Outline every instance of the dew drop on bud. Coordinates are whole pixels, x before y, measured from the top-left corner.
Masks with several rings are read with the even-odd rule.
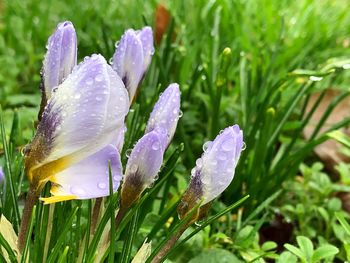
[[[131,153],[132,149],[127,149],[125,153],[126,157],[129,158]]]
[[[203,151],[205,152],[211,147],[212,143],[212,141],[208,141],[204,143],[203,146]]]

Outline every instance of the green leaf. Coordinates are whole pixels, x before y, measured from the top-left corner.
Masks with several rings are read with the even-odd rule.
[[[339,253],[339,249],[332,245],[326,244],[327,245],[323,245],[316,249],[312,257],[312,262],[320,262],[321,259],[325,259],[333,256]]]
[[[300,259],[304,261],[306,261],[306,259],[304,255],[300,249],[292,245],[288,244],[284,244],[284,247],[288,250],[294,254]]]
[[[350,234],[350,226],[348,222],[346,220],[342,213],[338,212],[336,212],[335,215],[338,220],[347,233],[349,236]]]
[[[312,241],[308,238],[304,236],[298,236],[297,238],[297,242],[302,252],[306,257],[307,261],[310,261],[311,257],[312,257],[313,253],[314,250]]]
[[[239,260],[235,255],[226,250],[222,249],[210,249],[205,251],[204,251],[195,257],[191,259],[188,263],[241,263],[244,261]]]
[[[288,251],[284,251],[286,252],[281,253],[276,262],[277,263],[296,263],[297,261],[297,257]]]

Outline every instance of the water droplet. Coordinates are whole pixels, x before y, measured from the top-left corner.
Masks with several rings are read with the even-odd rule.
[[[218,159],[223,161],[227,159],[227,157],[225,153],[223,151],[221,154],[220,152],[217,156]]]
[[[322,77],[315,76],[311,76],[308,78],[312,81],[316,81],[314,82],[320,81],[324,78]]]
[[[95,99],[97,100],[95,101],[102,101],[102,98],[97,96]]]
[[[159,150],[160,146],[159,142],[157,141],[152,144],[152,149],[156,151],[157,150]]]
[[[228,151],[232,151],[235,147],[233,139],[227,139],[227,140],[223,142],[221,146],[222,150],[228,152]]]
[[[93,79],[89,77],[86,81],[87,86],[88,85],[92,85],[93,83]]]
[[[242,150],[243,152],[246,148],[246,146],[245,142],[243,142],[242,146]]]
[[[132,149],[127,149],[125,153],[126,157],[129,158],[132,151]]]
[[[136,172],[138,168],[139,167],[135,164],[132,164],[129,169],[130,173],[133,173],[131,174],[135,173],[136,173]]]
[[[105,189],[107,187],[106,183],[101,182],[99,183],[98,184],[98,188],[103,189]]]
[[[77,196],[82,195],[86,194],[85,193],[85,190],[77,186],[72,186],[70,189],[70,190],[73,195],[79,195]]]
[[[103,79],[103,75],[101,74],[97,74],[95,77],[95,81],[97,82],[101,82]]]
[[[77,93],[74,95],[74,99],[78,99],[82,96],[81,95],[80,93]]]
[[[174,109],[173,112],[175,115],[179,115],[177,114],[179,113],[177,109]]]
[[[201,158],[198,158],[196,161],[196,166],[199,168],[201,168],[203,164],[203,162]]]
[[[213,142],[212,141],[208,141],[204,143],[203,146],[203,151],[206,152],[211,146]]]
[[[179,117],[180,119],[183,115],[183,113],[180,109],[179,113]]]

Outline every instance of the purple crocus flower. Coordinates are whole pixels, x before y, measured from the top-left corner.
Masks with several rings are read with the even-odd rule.
[[[160,128],[165,130],[167,135],[163,145],[166,149],[174,135],[176,129],[177,123],[181,113],[180,108],[180,94],[179,85],[175,83],[172,84],[171,83],[160,96],[151,113],[147,125],[146,129],[146,133]]]
[[[121,39],[116,45],[116,50],[113,57],[113,68],[119,75],[122,79],[129,93],[130,103],[131,104],[135,95],[137,89],[144,75],[148,68],[151,61],[152,56],[154,52],[153,37],[152,29],[149,27],[144,27],[142,30],[136,31],[132,29],[127,30],[124,34]]]
[[[31,185],[35,188],[41,188],[49,179],[55,184],[63,184],[60,189],[53,187],[53,194],[62,193],[71,194],[58,200],[53,197],[52,202],[70,199],[75,198],[86,198],[90,195],[70,189],[73,183],[69,183],[65,180],[84,180],[84,175],[90,178],[88,173],[66,175],[71,172],[79,170],[81,165],[89,165],[91,171],[98,169],[104,170],[101,176],[105,176],[105,170],[91,162],[83,161],[87,157],[94,159],[102,157],[107,168],[108,159],[117,166],[118,158],[105,153],[106,148],[115,138],[116,132],[123,127],[125,117],[129,108],[128,95],[123,83],[118,75],[107,63],[101,55],[92,55],[79,64],[60,86],[55,88],[42,116],[37,132],[26,153],[25,160],[26,171]],[[96,178],[91,182],[98,186],[97,181],[105,184],[105,177],[99,178],[100,174],[95,174]],[[103,196],[110,192],[106,187],[104,194],[98,192]],[[59,180],[62,173],[63,181]],[[90,193],[94,198],[97,194]],[[118,154],[116,148],[113,154]],[[119,176],[117,171],[116,176]]]
[[[147,133],[137,142],[130,155],[128,160],[124,177],[124,181],[122,186],[121,195],[122,207],[130,207],[139,197],[144,190],[148,187],[150,187],[157,178],[158,173],[162,164],[163,160],[164,149],[162,144],[164,133],[158,133],[156,130],[151,132]]]
[[[181,217],[185,215],[201,200],[201,206],[204,206],[217,197],[229,186],[234,176],[234,172],[243,148],[243,134],[238,125],[234,125],[225,129],[217,136],[213,142],[207,142],[204,146],[204,152],[201,157],[202,158],[197,159],[195,168],[192,169],[191,174],[191,180],[188,188],[183,197],[179,206],[178,211]]]
[[[70,21],[66,21],[59,24],[58,25],[56,30],[50,37],[48,41],[47,48],[47,52],[44,59],[42,72],[43,76],[43,83],[42,92],[46,95],[46,100],[50,99],[53,89],[64,81],[65,78],[70,74],[77,63],[77,38],[75,30],[73,25]]]
[[[3,180],[5,175],[4,174],[3,168],[0,166],[0,185]]]

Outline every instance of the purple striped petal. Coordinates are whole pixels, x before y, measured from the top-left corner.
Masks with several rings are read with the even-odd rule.
[[[190,185],[181,201],[178,210],[182,218],[191,208],[193,208],[198,201],[202,201],[201,206],[203,206],[219,196],[230,184],[233,179],[236,165],[237,165],[243,146],[243,134],[238,125],[234,125],[227,128],[218,135],[213,142],[207,142],[204,146],[204,152],[201,157],[202,158],[197,159],[195,168],[191,172],[192,175]]]
[[[151,61],[151,58],[154,52],[153,39],[152,31],[150,27],[145,27],[140,31],[136,31],[132,29],[127,30],[122,37],[120,41],[116,45],[116,50],[113,57],[113,68],[119,75],[122,79],[129,93],[130,103],[132,102],[138,87]]]
[[[108,162],[110,162],[112,175],[113,191],[117,190],[122,179],[122,166],[118,150],[112,145],[108,145],[107,147],[62,171],[58,173],[50,179],[53,185],[51,191],[54,197],[50,199],[51,198],[43,199],[47,203],[51,203],[61,199],[62,201],[67,196],[75,196],[75,199],[86,199],[102,197],[110,195],[109,188],[109,169]]]
[[[57,88],[56,88],[44,112],[36,134],[31,144],[29,153],[26,157],[26,169],[35,169],[45,164],[64,158],[71,163],[77,162],[98,151],[110,143],[115,137],[115,132],[123,126],[125,117],[128,111],[129,106],[128,95],[121,80],[115,71],[110,67],[102,56],[98,55],[93,55],[77,66],[64,82]],[[45,177],[51,176],[46,174]]]
[[[144,60],[144,72],[146,72],[151,62],[151,60],[155,50],[154,51],[154,46],[153,41],[154,43],[153,37],[153,33],[151,27],[147,26],[148,27],[145,27],[141,30],[137,34],[140,39],[142,43]]]
[[[175,83],[169,85],[167,89],[161,94],[157,102],[154,107],[147,124],[146,133],[160,128],[165,130],[167,134],[166,140],[163,144],[165,149],[168,146],[174,135],[179,117],[181,113],[180,110],[180,94],[179,85]]]
[[[53,88],[57,86],[62,83],[65,78],[70,74],[74,67],[77,63],[77,39],[75,30],[72,23],[68,21],[58,24],[56,31],[50,37],[48,41],[47,48],[47,52],[43,64],[43,78],[45,95],[47,100],[51,97]]]

